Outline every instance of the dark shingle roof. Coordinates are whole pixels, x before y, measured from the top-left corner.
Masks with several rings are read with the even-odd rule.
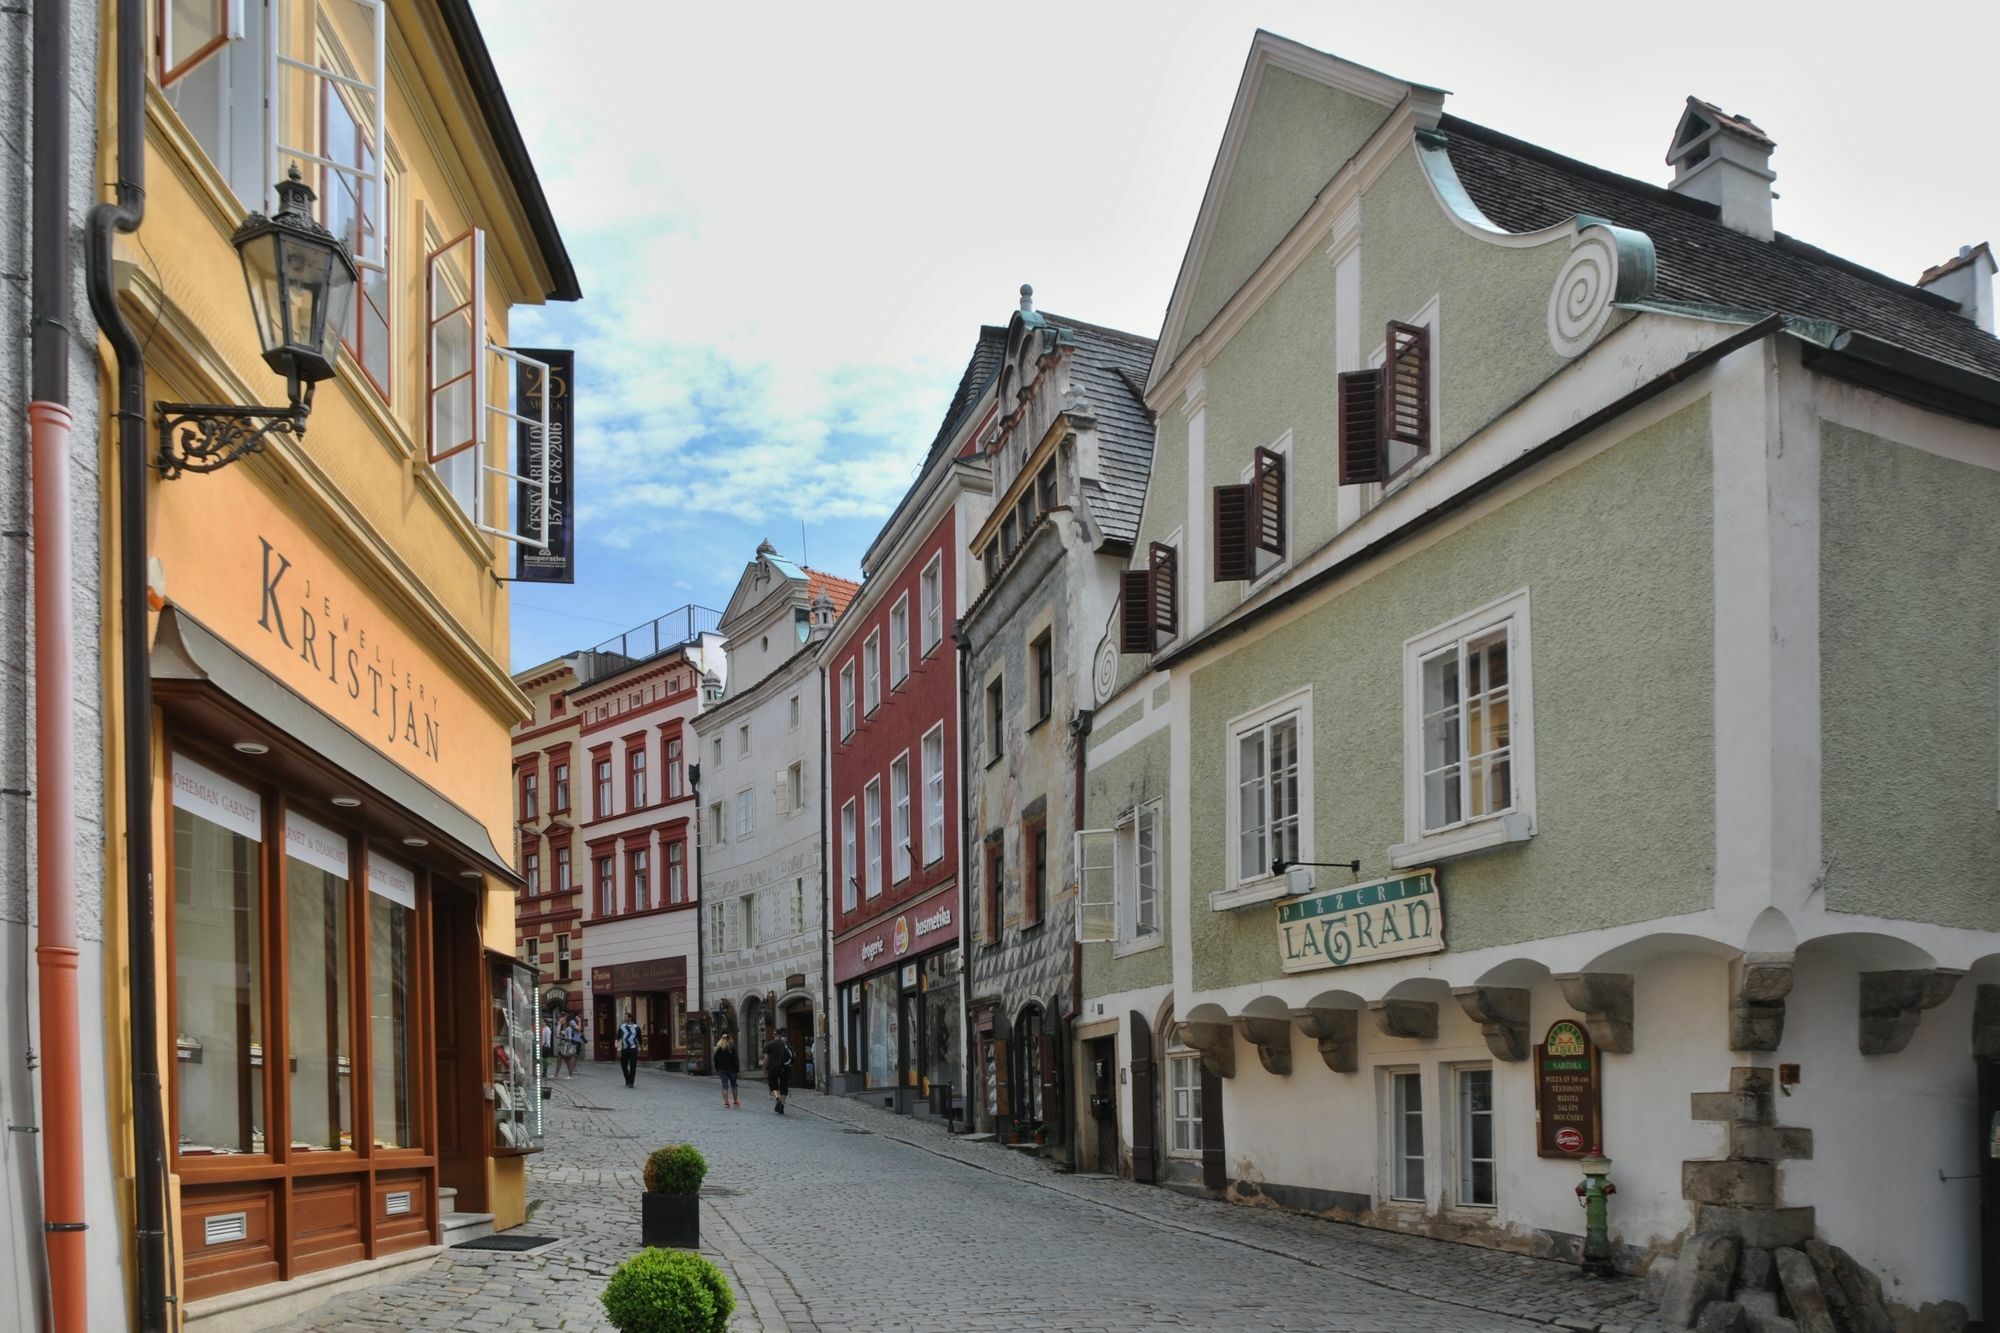
[[[1155,346],[1152,339],[1050,314],[1043,316],[1073,339],[1070,387],[1081,394],[1096,414],[1100,464],[1098,484],[1085,492],[1094,518],[1106,537],[1128,543],[1135,542],[1154,453],[1154,423],[1139,390],[1148,374]]]
[[[1654,295],[1661,300],[1744,308],[1830,322],[1845,330],[1855,330],[1978,374],[2000,377],[2000,342],[1957,311],[1955,303],[1847,261],[1780,233],[1768,243],[1723,226],[1713,205],[1596,168],[1452,116],[1440,121],[1452,163],[1472,200],[1497,226],[1519,233],[1557,224],[1581,212],[1648,234],[1656,249],[1659,271]]]

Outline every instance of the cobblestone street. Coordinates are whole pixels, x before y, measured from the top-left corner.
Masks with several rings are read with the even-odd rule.
[[[683,1139],[697,1143],[712,1163],[703,1198],[703,1248],[730,1272],[739,1290],[737,1330],[1132,1330],[1164,1327],[1241,1330],[1635,1330],[1650,1313],[1636,1282],[1588,1283],[1566,1265],[1225,1204],[1100,1177],[1074,1177],[989,1143],[972,1143],[848,1100],[798,1093],[784,1119],[770,1114],[761,1085],[746,1085],[743,1111],[722,1110],[713,1081],[643,1070],[637,1089],[626,1089],[612,1066],[586,1066],[576,1081],[561,1080],[549,1105],[547,1151],[530,1161],[529,1196],[540,1203],[526,1231],[560,1239],[528,1254],[449,1250],[425,1272],[397,1284],[338,1298],[293,1327],[336,1333],[396,1328],[607,1329],[597,1297],[609,1272],[638,1247],[639,1164],[650,1148]]]

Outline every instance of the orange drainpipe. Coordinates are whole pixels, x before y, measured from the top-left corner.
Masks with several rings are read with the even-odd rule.
[[[41,1138],[44,1179],[43,1211],[53,1329],[58,1333],[84,1330],[88,1325],[83,1172],[78,953],[76,931],[74,846],[75,842],[69,469],[72,413],[57,403],[37,400],[29,405],[33,503],[35,756],[39,1027],[42,1093]]]

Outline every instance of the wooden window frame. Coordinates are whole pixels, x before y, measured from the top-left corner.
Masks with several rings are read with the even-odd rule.
[[[983,942],[989,945],[996,945],[1001,940],[1004,902],[1005,847],[1003,834],[997,831],[987,837],[983,857],[981,934]]]
[[[1022,851],[1022,929],[1038,926],[1042,923],[1048,864],[1048,839],[1046,814],[1021,821]]]
[[[919,605],[922,627],[920,647],[921,657],[926,659],[943,641],[944,598],[943,551],[934,552],[920,573]]]
[[[647,788],[647,754],[643,741],[628,748],[626,754],[627,810],[642,809],[648,802],[649,792]]]
[[[1053,627],[1044,630],[1031,644],[1035,677],[1037,714],[1035,724],[1046,722],[1052,717],[1054,704],[1054,662]]]
[[[600,920],[618,916],[616,860],[614,853],[606,852],[592,856],[594,913]]]
[[[626,894],[630,911],[636,912],[649,910],[653,906],[650,866],[650,844],[625,848],[627,883]]]

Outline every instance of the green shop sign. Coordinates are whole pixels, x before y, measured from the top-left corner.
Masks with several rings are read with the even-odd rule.
[[[1289,973],[1340,967],[1444,950],[1442,911],[1435,870],[1425,869],[1398,877],[1321,890],[1278,902],[1276,909],[1282,970]]]

